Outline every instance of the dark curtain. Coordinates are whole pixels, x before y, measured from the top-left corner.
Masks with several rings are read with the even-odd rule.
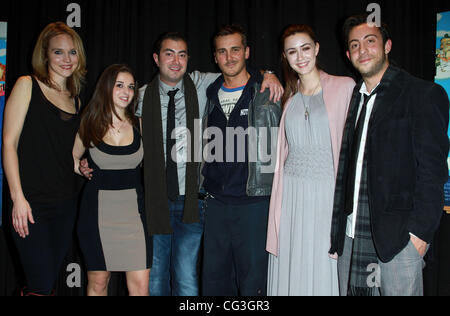
[[[442,219],[440,227],[435,236],[433,244],[431,245],[426,257],[426,266],[424,270],[424,287],[426,296],[450,296],[450,214],[445,214]]]
[[[248,30],[251,49],[250,64],[257,67],[276,70],[280,73],[280,57],[279,36],[284,27],[293,23],[305,23],[315,27],[321,46],[320,60],[324,69],[330,73],[354,75],[351,65],[347,61],[341,39],[341,25],[348,15],[365,11],[368,4],[376,1],[346,0],[178,0],[37,0],[33,1],[15,0],[5,0],[0,11],[0,20],[8,22],[7,92],[9,92],[18,76],[30,73],[31,54],[38,35],[47,24],[54,21],[65,21],[70,13],[66,11],[68,4],[77,2],[81,8],[81,27],[76,29],[84,41],[88,60],[88,74],[83,96],[84,102],[88,100],[95,86],[95,82],[104,68],[113,63],[126,62],[137,72],[138,81],[142,84],[149,82],[156,72],[152,56],[153,43],[161,33],[170,30],[183,32],[188,38],[190,55],[189,70],[217,71],[212,55],[211,38],[216,28],[222,24],[237,23],[242,25]],[[396,63],[415,75],[431,81],[434,77],[434,56],[436,21],[436,13],[450,10],[450,3],[446,0],[413,1],[409,0],[377,0],[381,7],[382,19],[390,25],[394,46],[391,57]]]
[[[212,55],[211,38],[216,28],[224,24],[235,23],[243,25],[248,31],[251,50],[250,65],[262,69],[273,69],[281,76],[279,38],[284,26],[295,23],[307,23],[316,30],[321,47],[319,58],[322,68],[328,73],[358,77],[347,60],[341,38],[341,26],[347,16],[365,11],[368,4],[376,1],[346,0],[188,0],[44,0],[27,1],[21,0],[6,0],[1,3],[0,20],[8,22],[7,91],[8,96],[18,76],[30,73],[31,54],[38,34],[50,22],[66,20],[70,13],[66,9],[71,2],[81,6],[81,27],[75,28],[84,41],[88,60],[88,73],[85,87],[81,96],[83,103],[87,103],[95,87],[95,82],[105,67],[113,63],[127,63],[136,71],[138,82],[142,84],[149,82],[157,71],[152,56],[154,42],[161,33],[167,31],[181,31],[188,37],[190,57],[189,70],[217,71]],[[382,20],[390,26],[393,40],[393,50],[389,58],[412,74],[430,81],[434,79],[436,22],[436,13],[450,10],[450,2],[446,0],[413,1],[409,0],[377,0],[381,8]],[[21,282],[20,267],[6,232],[0,229],[0,295],[11,295]],[[436,239],[444,238],[433,254],[427,272],[426,281],[430,289],[443,288],[438,281],[442,282],[439,265],[441,258],[449,260],[449,224],[447,215]],[[68,273],[63,267],[57,286],[57,295],[84,295],[84,289],[67,289],[65,282]],[[114,275],[110,289],[112,294],[125,295],[123,274]],[[75,243],[67,262],[82,263]],[[429,290],[428,293],[436,294],[439,290]]]

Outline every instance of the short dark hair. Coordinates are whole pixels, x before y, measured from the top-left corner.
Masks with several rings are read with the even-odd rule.
[[[239,25],[233,24],[229,25],[227,25],[220,27],[214,35],[213,40],[213,46],[215,50],[216,48],[216,41],[218,37],[226,36],[236,34],[240,34],[244,48],[248,47],[247,38],[247,34],[243,27]]]
[[[187,39],[182,33],[176,32],[167,32],[162,34],[158,37],[158,38],[154,46],[154,53],[158,54],[159,55],[161,51],[162,45],[164,41],[169,39],[175,41],[182,41],[186,44],[186,48],[188,46]]]
[[[368,22],[369,15],[366,13],[362,14],[360,14],[351,16],[347,18],[343,26],[343,37],[346,49],[347,47],[348,49],[349,41],[349,34],[353,28],[363,24],[369,23]],[[378,27],[377,27],[380,31],[382,35],[383,39],[383,44],[386,44],[387,41],[391,39],[390,33],[388,27],[385,23],[383,23]]]

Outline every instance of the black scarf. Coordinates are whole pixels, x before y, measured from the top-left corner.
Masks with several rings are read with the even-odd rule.
[[[150,235],[157,234],[171,234],[173,231],[170,222],[170,215],[168,205],[163,137],[161,117],[160,84],[158,75],[148,86],[145,92],[142,110],[142,129],[144,149],[144,169],[145,205],[148,230]],[[183,223],[194,223],[199,222],[198,195],[198,165],[195,161],[194,141],[191,139],[188,143],[188,155],[190,156],[186,165],[185,200]],[[194,136],[194,120],[199,118],[199,107],[196,87],[188,75],[183,78],[186,110],[186,120],[188,129]]]

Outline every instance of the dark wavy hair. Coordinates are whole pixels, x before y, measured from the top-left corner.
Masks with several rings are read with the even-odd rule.
[[[113,114],[117,116],[113,101],[113,91],[117,78],[120,73],[129,73],[136,78],[131,68],[123,64],[115,64],[106,68],[99,79],[94,93],[92,98],[86,107],[83,112],[79,131],[79,135],[85,147],[87,148],[98,145],[102,140],[108,131],[113,122]],[[126,118],[130,121],[133,126],[138,127],[139,123],[138,119],[135,115],[135,111],[138,98],[138,87],[136,82],[135,86],[133,99],[128,106],[125,111]]]
[[[353,28],[354,28],[360,25],[368,23],[368,20],[369,16],[366,12],[362,14],[354,15],[347,18],[345,22],[344,23],[342,32],[344,43],[347,50],[349,47],[349,34]],[[382,35],[383,40],[383,44],[387,44],[386,43],[391,37],[390,32],[388,26],[384,23],[383,23],[378,27],[377,25],[377,27],[380,31]]]
[[[284,78],[286,85],[284,93],[281,102],[283,108],[290,97],[294,96],[298,91],[298,82],[299,78],[297,72],[291,68],[284,53],[284,45],[286,38],[296,34],[303,33],[308,35],[312,39],[315,44],[319,42],[318,41],[315,33],[311,27],[307,25],[303,24],[296,24],[290,25],[283,31],[280,42],[280,46],[282,51],[281,56],[282,67]],[[316,68],[320,69],[318,65],[316,64]]]

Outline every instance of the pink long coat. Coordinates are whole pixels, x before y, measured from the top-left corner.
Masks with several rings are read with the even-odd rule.
[[[321,71],[320,76],[321,85],[323,90],[323,96],[328,115],[331,138],[335,177],[336,177],[343,131],[350,102],[355,84],[354,80],[348,77],[341,77],[333,76]],[[273,183],[269,213],[266,250],[277,257],[279,246],[279,228],[282,208],[283,188],[283,178],[285,162],[288,156],[289,149],[285,134],[285,118],[291,99],[286,104],[283,115],[281,119],[278,138],[277,159]]]

